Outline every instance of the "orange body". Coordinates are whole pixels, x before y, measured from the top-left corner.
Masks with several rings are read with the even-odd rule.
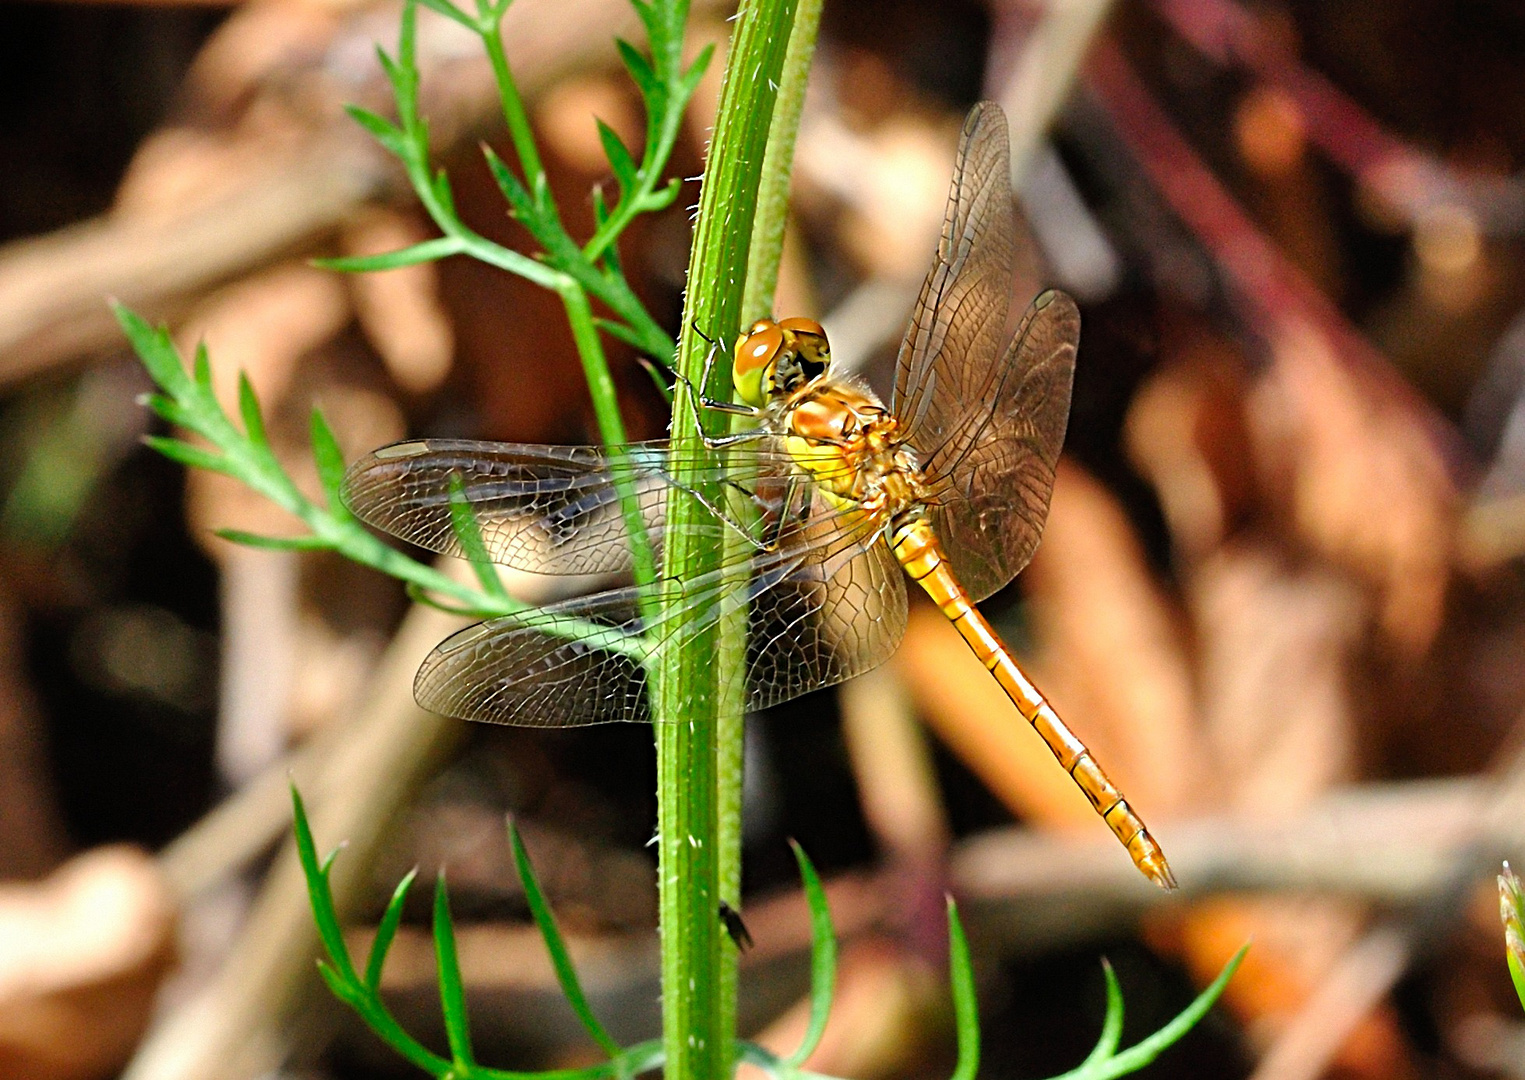
[[[952,572],[926,514],[926,484],[914,451],[905,441],[899,422],[867,387],[826,373],[829,360],[823,332],[797,344],[795,327],[762,321],[738,342],[736,353],[766,371],[759,388],[767,393],[764,409],[773,428],[781,433],[792,458],[814,480],[821,495],[838,508],[854,509],[882,527],[896,559],[941,609],[1086,796],[1144,875],[1165,889],[1175,888],[1175,881],[1162,850],[1140,818],[1078,737],[1068,728],[1028,678]],[[772,380],[779,354],[819,348],[821,373],[787,384]]]
[[[1030,723],[1125,848],[1139,870],[1157,884],[1168,889],[1176,885],[1163,852],[1142,821],[1078,737],[1071,732],[1021,670],[1014,658],[950,571],[935,535],[926,521],[916,521],[896,531],[889,540],[899,562],[945,614],[1025,718]]]

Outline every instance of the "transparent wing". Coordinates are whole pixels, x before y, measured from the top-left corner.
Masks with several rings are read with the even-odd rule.
[[[749,576],[722,571],[685,583],[668,585],[680,594],[655,624],[644,628],[638,615],[639,593],[632,587],[556,604],[524,616],[486,621],[448,638],[427,659],[414,682],[417,700],[426,709],[467,719],[520,726],[557,727],[651,718],[645,692],[649,665],[666,650],[683,647],[692,637],[745,606],[749,615],[748,708],[762,708],[841,681],[880,664],[892,654],[904,632],[906,600],[902,573],[884,541],[860,522],[858,530],[842,529],[839,519],[801,528],[815,532],[756,559]]]
[[[962,132],[937,256],[925,281],[898,356],[892,410],[906,428],[914,445],[925,453],[938,446],[954,431],[972,404],[985,400],[999,377],[997,362],[1004,339],[1012,285],[1016,222],[1009,175],[1009,144],[1005,116],[997,105],[986,101],[973,107]]]
[[[900,351],[893,407],[918,451],[935,495],[934,524],[956,575],[976,601],[1003,587],[1026,565],[1037,546],[1048,510],[1056,462],[1066,429],[1080,319],[1072,299],[1052,291],[1034,301],[1008,347],[1002,350],[1012,282],[1016,221],[1010,185],[1009,146],[1005,116],[996,104],[985,102],[972,109],[961,138],[940,245]]]
[[[619,499],[621,481],[629,485],[650,539],[660,556],[675,458],[666,441],[637,443],[615,448],[494,443],[468,440],[417,440],[384,447],[359,460],[347,471],[342,490],[345,503],[366,523],[423,548],[459,557],[463,555],[452,518],[452,499],[463,499],[472,512],[490,557],[498,563],[541,574],[601,574],[627,571],[630,563],[629,537]],[[683,463],[704,481],[720,484],[728,497],[708,503],[715,517],[695,528],[717,534],[732,530],[756,537],[776,515],[795,467],[773,438],[766,436],[717,450],[699,450]],[[747,513],[734,509],[741,503],[750,504]]]
[[[1048,511],[1058,457],[1066,432],[1080,324],[1079,311],[1068,295],[1050,290],[1035,299],[998,367],[999,380],[935,447],[928,447],[924,466],[934,494],[932,520],[957,577],[977,602],[1000,589],[1025,567],[1039,543]]]
[[[807,543],[808,558],[796,564],[771,587],[762,579],[755,588],[749,620],[748,679],[749,709],[762,709],[846,680],[877,667],[895,652],[907,626],[905,576],[886,541],[859,519],[853,528],[844,528],[844,518],[824,515],[803,531],[816,530],[822,539]],[[771,571],[764,567],[758,577],[766,578]]]

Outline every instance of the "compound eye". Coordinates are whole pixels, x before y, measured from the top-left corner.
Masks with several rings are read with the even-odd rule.
[[[772,371],[784,343],[784,334],[778,325],[763,319],[754,325],[751,332],[739,339],[736,346],[733,370],[733,382],[742,399],[755,407],[764,404],[771,390]]]
[[[756,324],[751,332],[738,342],[735,357],[735,370],[740,374],[767,367],[773,363],[783,345],[784,334],[777,324],[767,322]]]
[[[788,318],[777,324],[792,338],[801,369],[807,379],[813,379],[824,373],[830,365],[830,346],[823,327],[814,320],[806,318]]]
[[[797,334],[807,334],[825,341],[826,337],[824,329],[819,322],[812,319],[800,317],[791,317],[779,321],[778,325],[783,329],[791,331]]]

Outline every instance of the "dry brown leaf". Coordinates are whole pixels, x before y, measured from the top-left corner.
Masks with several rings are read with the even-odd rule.
[[[1250,1039],[1262,1048],[1269,1045],[1320,985],[1327,970],[1355,940],[1365,922],[1360,912],[1349,906],[1320,900],[1226,898],[1195,903],[1186,919],[1162,918],[1151,922],[1148,935],[1157,948],[1182,954],[1198,986],[1209,983],[1247,940],[1253,943],[1240,969],[1225,991],[1224,1003],[1246,1022]],[[1375,1080],[1404,1080],[1415,1075],[1395,1012],[1389,1005],[1372,1013],[1356,1028],[1333,1062],[1339,1076]]]
[[[15,1080],[84,1080],[112,1075],[124,1062],[149,1021],[156,988],[173,961],[176,912],[170,892],[148,855],[125,846],[94,850],[71,861],[44,882],[0,887],[0,1074]]]
[[[1141,546],[1122,508],[1106,488],[1067,458],[1060,463],[1045,539],[1023,579],[1030,599],[1036,636],[1042,644],[1041,683],[1062,717],[1091,745],[1099,760],[1147,820],[1202,806],[1206,771],[1201,756],[1189,652],[1179,624],[1180,616],[1152,575]]]
[[[1221,794],[1236,811],[1279,816],[1295,812],[1332,785],[1353,778],[1355,733],[1349,669],[1368,622],[1369,610],[1361,591],[1345,577],[1317,565],[1290,563],[1283,555],[1265,546],[1244,542],[1221,549],[1193,575],[1186,592],[1197,638],[1198,673],[1203,731],[1226,788]]]
[[[943,859],[950,832],[931,755],[922,729],[914,722],[908,690],[894,665],[879,668],[844,684],[839,693],[843,732],[865,818],[875,838],[890,859],[901,864],[935,865]]]
[[[1288,322],[1274,341],[1275,362],[1251,396],[1250,415],[1256,460],[1296,541],[1351,572],[1379,593],[1379,627],[1405,657],[1416,657],[1432,643],[1441,619],[1458,507],[1456,493],[1431,440],[1411,413],[1336,359],[1326,338],[1313,326]]]
[[[803,120],[795,159],[805,205],[824,196],[845,206],[839,222],[844,245],[867,276],[895,279],[920,279],[940,229],[957,132],[957,118],[896,114],[871,131],[852,130],[835,114],[812,110]]]
[[[438,389],[450,372],[454,348],[454,333],[439,296],[439,272],[435,263],[422,263],[386,271],[352,275],[348,277],[360,326],[398,384],[408,392],[420,394]],[[380,208],[363,216],[346,230],[342,243],[346,255],[371,255],[400,250],[431,238],[414,217]]]
[[[1135,395],[1125,420],[1124,435],[1129,460],[1153,486],[1169,526],[1173,557],[1186,567],[1206,556],[1244,520],[1256,495],[1245,412],[1249,383],[1242,357],[1222,341],[1188,326],[1169,330],[1166,348],[1173,359],[1156,371]]]
[[[293,261],[259,272],[214,293],[193,311],[176,337],[183,354],[188,355],[199,343],[205,343],[213,359],[214,382],[221,404],[233,415],[238,415],[237,388],[240,373],[246,374],[268,412],[282,399],[303,356],[335,337],[349,321],[351,310],[343,277]]]

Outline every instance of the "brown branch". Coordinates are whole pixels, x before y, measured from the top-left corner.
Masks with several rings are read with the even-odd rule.
[[[1002,937],[1025,948],[1084,938],[1158,906],[1226,892],[1271,891],[1330,894],[1366,900],[1387,908],[1414,910],[1453,887],[1460,866],[1471,881],[1478,869],[1525,853],[1525,831],[1518,819],[1497,828],[1480,826],[1488,813],[1488,785],[1476,780],[1438,780],[1362,786],[1327,796],[1296,817],[1274,822],[1215,817],[1164,824],[1158,831],[1176,869],[1181,889],[1168,897],[1149,887],[1102,829],[1086,840],[1013,828],[984,834],[957,845],[952,862],[953,891],[981,918],[1002,926]]]
[[[313,962],[318,946],[304,879],[291,842],[287,843],[219,972],[196,995],[165,1015],[145,1040],[124,1076],[130,1080],[235,1080],[260,1074],[278,1064],[283,1025],[304,995],[316,989]],[[431,608],[415,607],[390,646],[364,709],[322,757],[305,791],[314,833],[321,850],[346,841],[331,880],[341,913],[364,892],[372,862],[396,810],[455,740],[462,724],[424,712],[412,701],[411,684],[420,659],[460,621]],[[225,833],[248,840],[259,835],[269,807],[267,785],[240,806],[239,822],[257,827]],[[172,850],[182,890],[205,879],[206,866],[192,863],[184,846]],[[213,836],[203,832],[201,850]]]
[[[317,68],[300,75],[318,84],[309,97],[335,104],[309,132],[283,149],[244,157],[267,161],[219,199],[170,215],[140,215],[124,210],[0,248],[0,388],[119,341],[120,334],[104,303],[112,297],[158,319],[174,316],[197,292],[287,254],[314,250],[367,201],[383,196],[398,173],[389,157],[338,110],[338,101],[378,99],[379,81],[362,88],[339,84],[339,77]],[[523,93],[531,98],[565,70],[615,60],[612,37],[633,32],[635,17],[624,0],[570,0],[556,5],[513,5],[504,21],[504,44]],[[486,60],[456,58],[460,34],[420,33],[419,46],[428,114],[443,151],[477,137],[496,114],[497,100]],[[377,15],[370,9],[355,14],[338,34],[356,41],[331,43],[329,54],[368,54]],[[431,94],[430,71],[449,67],[449,94]],[[276,76],[284,86],[299,77],[283,67]]]
[[[1396,373],[1391,363],[1255,224],[1172,123],[1134,71],[1115,42],[1105,41],[1093,51],[1088,72],[1090,86],[1101,100],[1120,138],[1173,212],[1211,256],[1219,272],[1241,302],[1254,331],[1271,340],[1290,327],[1313,326],[1332,345],[1342,362],[1379,398],[1395,403],[1414,418],[1449,465],[1458,471],[1467,456],[1453,425]]]
[[[1310,138],[1331,160],[1377,192],[1410,221],[1418,221],[1444,207],[1464,207],[1484,230],[1494,235],[1513,235],[1525,228],[1525,183],[1519,178],[1464,173],[1394,134],[1324,75],[1300,63],[1277,35],[1267,33],[1257,16],[1232,0],[1154,0],[1153,7],[1181,36],[1218,65],[1240,64],[1296,102]]]

